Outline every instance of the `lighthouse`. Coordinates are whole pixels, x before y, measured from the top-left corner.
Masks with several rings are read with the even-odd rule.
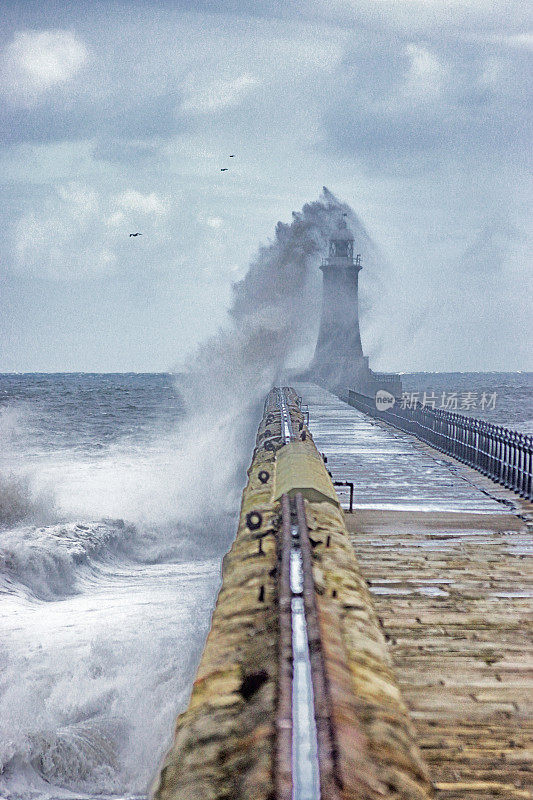
[[[309,371],[313,379],[344,397],[349,389],[371,397],[381,388],[397,396],[401,395],[401,381],[399,375],[373,372],[369,367],[368,358],[364,356],[361,341],[359,322],[358,283],[362,265],[360,255],[354,256],[354,238],[347,225],[344,215],[330,238],[328,257],[323,260],[321,267],[323,275],[323,294],[320,327],[314,356]]]
[[[365,360],[362,349],[359,325],[358,294],[358,283],[359,273],[362,269],[360,255],[354,256],[354,239],[347,225],[345,218],[341,217],[337,228],[330,238],[328,257],[323,260],[321,267],[323,275],[323,292],[321,318],[318,338],[311,369],[316,378],[332,388],[353,387],[360,382],[361,373],[365,367]]]

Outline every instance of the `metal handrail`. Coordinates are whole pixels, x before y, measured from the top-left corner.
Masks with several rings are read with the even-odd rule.
[[[440,409],[434,409],[416,401],[409,407],[394,406],[384,411],[378,410],[373,399],[349,389],[347,402],[372,417],[382,419],[400,429],[411,434],[441,451],[472,467],[493,480],[529,500],[533,500],[533,437],[489,422]]]

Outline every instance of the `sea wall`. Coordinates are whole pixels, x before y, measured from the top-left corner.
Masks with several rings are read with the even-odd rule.
[[[300,412],[295,393],[291,393],[290,416],[300,441],[284,445],[281,433],[281,417],[272,392],[267,399],[243,498],[236,540],[223,562],[223,581],[188,708],[178,717],[173,745],[165,758],[153,788],[153,800],[274,800],[277,689],[278,683],[278,548],[280,521],[279,485],[287,495],[302,492],[313,552],[313,566],[321,644],[329,692],[341,797],[345,799],[386,798],[422,800],[431,796],[430,783],[391,664],[371,598],[358,567],[331,481]],[[283,474],[276,476],[276,454],[279,450]],[[298,464],[291,483],[290,460]]]

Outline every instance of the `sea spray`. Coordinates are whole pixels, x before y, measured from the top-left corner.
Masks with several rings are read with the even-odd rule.
[[[234,285],[227,325],[201,344],[175,376],[175,384],[186,411],[183,419],[169,429],[155,431],[150,442],[133,457],[123,453],[120,442],[108,448],[96,471],[92,463],[80,464],[75,483],[62,481],[56,470],[54,483],[60,507],[78,518],[94,518],[95,513],[124,520],[153,531],[153,558],[157,558],[158,532],[162,558],[173,548],[175,557],[180,551],[185,559],[223,553],[234,535],[234,526],[260,405],[272,385],[285,379],[289,368],[307,366],[297,360],[303,345],[315,344],[316,320],[309,310],[313,303],[310,287],[330,236],[344,213],[350,215],[350,224],[358,229],[363,247],[369,238],[349,207],[324,189],[318,200],[304,205],[289,223],[278,222],[272,241],[260,247],[243,279]]]
[[[31,468],[29,460],[21,457],[21,450],[25,443],[25,435],[31,424],[32,414],[28,404],[17,405],[0,408],[0,530],[23,521],[38,523],[50,522],[55,519],[53,495],[37,488],[33,480],[34,472]]]
[[[363,227],[348,205],[339,201],[325,186],[318,200],[305,204],[300,212],[294,212],[291,223],[278,222],[272,242],[260,247],[245,276],[233,286],[233,298],[227,326],[198,347],[185,373],[176,381],[186,406],[188,435],[197,441],[191,444],[192,459],[187,461],[187,471],[193,478],[191,487],[197,508],[214,507],[236,511],[238,504],[238,491],[243,480],[235,480],[247,462],[260,404],[273,384],[285,380],[289,369],[307,366],[297,360],[300,353],[309,356],[309,344],[316,333],[316,320],[310,310],[315,304],[310,290],[330,236],[344,214],[349,217],[363,247],[370,250],[370,240]],[[198,480],[204,491],[203,500],[196,502]]]
[[[278,223],[272,242],[260,248],[243,280],[236,284],[227,326],[197,349],[184,374],[174,378],[186,413],[182,420],[136,437],[125,436],[99,451],[49,447],[27,470],[25,480],[8,490],[18,492],[19,506],[49,489],[58,519],[51,525],[45,513],[30,526],[22,507],[4,530],[6,601],[0,660],[3,668],[0,683],[0,793],[10,798],[65,797],[64,789],[91,795],[144,793],[172,733],[173,718],[185,704],[209,624],[210,613],[219,582],[220,558],[234,536],[244,469],[249,461],[260,406],[271,385],[284,380],[288,368],[306,366],[298,360],[302,346],[312,341],[314,330],[310,285],[333,229],[348,208],[325,189],[319,200],[305,205],[289,223]],[[350,217],[353,232],[360,223]],[[14,464],[16,447],[7,461]]]
[[[319,200],[304,205],[300,212],[293,212],[292,223],[277,222],[273,241],[260,247],[244,278],[233,286],[233,301],[229,313],[230,320],[228,326],[199,347],[189,367],[186,382],[179,384],[189,410],[193,414],[214,408],[220,410],[224,402],[231,406],[255,405],[284,373],[294,354],[316,326],[309,316],[309,283],[326,251],[328,240],[343,215],[348,215],[363,247],[369,247],[370,241],[363,227],[347,204],[340,202],[325,186]]]

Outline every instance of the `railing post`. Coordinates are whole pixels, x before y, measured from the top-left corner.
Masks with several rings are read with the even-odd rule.
[[[496,452],[499,446],[498,439],[498,431],[497,426],[493,426],[491,425],[489,429],[490,437],[489,437],[492,444],[490,448],[489,471],[489,476],[494,479],[496,470]]]
[[[511,463],[509,483],[512,490],[516,490],[517,474],[517,458],[518,454],[517,441],[517,436],[512,430],[510,434],[511,442]]]
[[[515,435],[515,462],[514,473],[513,490],[518,494],[520,490],[521,478],[521,459],[522,455],[521,448],[521,437],[518,431]]]
[[[480,425],[481,435],[482,461],[482,472],[484,475],[488,475],[488,462],[489,454],[488,450],[489,444],[489,440],[486,423],[482,421]]]
[[[513,485],[512,487],[515,492],[519,492],[520,481],[521,477],[520,475],[521,449],[520,436],[518,432],[513,432],[514,444],[514,464]]]
[[[473,446],[474,462],[477,469],[480,469],[481,465],[481,455],[479,445],[480,425],[477,419],[474,421],[473,436]]]
[[[494,469],[495,479],[501,483],[503,471],[504,440],[503,435],[503,429],[501,426],[497,426],[498,431],[496,445],[496,455]]]
[[[455,415],[454,413],[452,416],[452,431],[451,431],[453,446],[453,453],[455,457],[459,456],[458,448],[457,435],[457,425]]]
[[[510,451],[510,447],[509,432],[505,427],[503,430],[503,447],[502,470],[502,483],[506,488],[508,487]]]
[[[524,445],[523,436],[520,432],[518,435],[517,448],[517,453],[518,457],[517,464],[517,484],[516,489],[517,493],[521,494],[523,490],[524,478]]]
[[[523,496],[528,499],[533,499],[532,494],[532,486],[533,478],[532,480],[533,466],[533,441],[530,436],[525,437],[526,442],[525,453],[525,483]]]
[[[520,477],[518,489],[519,493],[523,497],[527,496],[528,478],[528,474],[531,469],[531,465],[529,461],[527,436],[520,434],[519,437],[520,461]]]
[[[488,476],[490,473],[490,448],[491,438],[488,423],[484,422],[483,424],[484,436],[485,462],[485,469],[484,474]]]
[[[509,487],[513,490],[515,489],[516,477],[516,457],[517,453],[516,442],[516,435],[512,430],[510,433],[510,450],[511,448],[510,457],[510,468],[509,483]]]
[[[477,436],[478,432],[477,425],[477,420],[471,421],[470,434],[471,460],[472,465],[478,466],[478,455]]]
[[[491,441],[491,450],[489,474],[491,478],[497,481],[498,479],[498,471],[497,466],[499,463],[500,438],[499,427],[495,425],[494,435]]]

